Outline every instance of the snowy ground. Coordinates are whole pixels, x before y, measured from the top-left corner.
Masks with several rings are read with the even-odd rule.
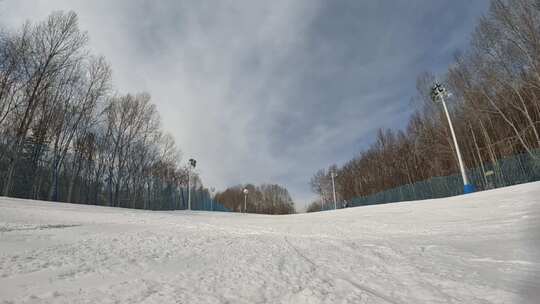
[[[0,198],[0,303],[540,303],[540,182],[447,199],[385,205],[289,216],[269,216],[200,212],[152,212]]]

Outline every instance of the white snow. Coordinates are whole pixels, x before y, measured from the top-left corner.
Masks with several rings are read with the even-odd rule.
[[[540,303],[540,183],[532,183],[453,198],[365,207],[319,213],[287,216],[271,216],[199,212],[156,212],[0,198],[0,303]]]

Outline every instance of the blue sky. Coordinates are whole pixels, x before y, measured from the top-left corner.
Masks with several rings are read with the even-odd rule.
[[[405,125],[413,107],[411,100],[415,95],[416,77],[423,71],[443,73],[457,51],[466,49],[478,18],[488,10],[488,0],[382,0],[364,1],[280,0],[270,1],[232,0],[150,1],[146,0],[94,1],[70,0],[0,0],[0,26],[16,27],[26,20],[44,19],[52,10],[73,10],[79,14],[81,28],[88,31],[91,39],[90,44],[95,53],[105,55],[113,67],[115,87],[120,92],[149,91],[162,114],[164,128],[175,137],[186,159],[197,158],[200,173],[206,186],[220,189],[241,183],[280,183],[288,188],[300,209],[314,197],[308,186],[309,179],[318,169],[345,162],[371,143],[378,128],[400,128]]]

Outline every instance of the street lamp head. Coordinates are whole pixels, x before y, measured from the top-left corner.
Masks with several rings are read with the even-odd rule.
[[[248,190],[247,188],[244,188],[243,191],[244,194],[247,195],[249,191]]]
[[[449,96],[449,95],[445,87],[441,84],[436,82],[431,89],[431,93],[430,94],[431,98],[434,102],[438,102],[442,100],[445,97]]]

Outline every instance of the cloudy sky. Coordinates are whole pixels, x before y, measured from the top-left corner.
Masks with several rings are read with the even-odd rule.
[[[113,67],[115,88],[121,93],[149,91],[162,114],[164,128],[177,139],[185,159],[196,157],[205,186],[221,189],[240,183],[280,183],[288,188],[300,209],[314,197],[307,184],[315,171],[334,163],[341,164],[369,145],[377,128],[399,128],[405,125],[412,108],[410,100],[415,94],[415,76],[424,71],[443,73],[455,52],[466,48],[478,17],[487,11],[488,0],[275,0],[271,1],[241,0],[93,0],[0,0],[0,26],[13,28],[28,20],[41,20],[54,10],[74,10],[80,16],[80,26],[91,36],[90,47],[98,54],[105,55]]]

